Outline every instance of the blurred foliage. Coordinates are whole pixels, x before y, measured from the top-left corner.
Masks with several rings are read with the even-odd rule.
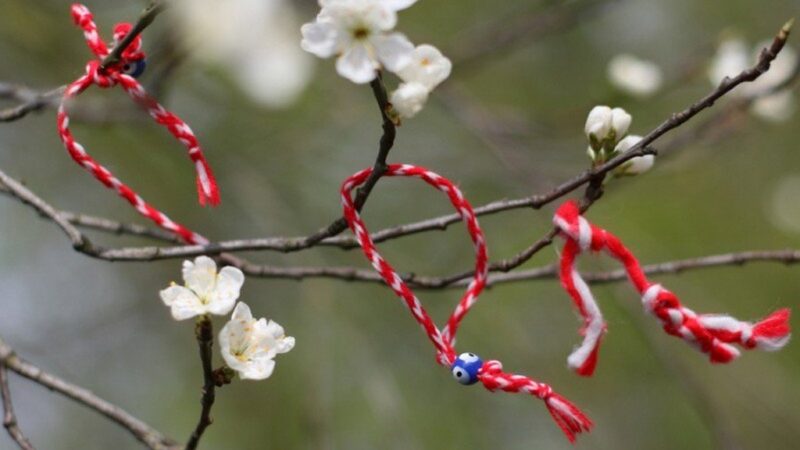
[[[381,286],[325,280],[295,281],[247,279],[242,297],[257,314],[277,319],[298,342],[296,350],[279,358],[275,374],[266,382],[238,382],[221,389],[202,448],[233,449],[546,449],[571,448],[538,400],[461,387],[436,365],[430,345],[392,293]],[[769,37],[799,9],[797,1],[673,1],[616,1],[569,28],[487,58],[460,74],[457,67],[448,83],[490,111],[518,117],[530,125],[530,135],[505,145],[488,145],[435,98],[419,116],[403,125],[389,160],[425,165],[457,181],[474,204],[538,193],[587,167],[582,127],[586,112],[596,103],[613,102],[635,116],[631,132],[642,134],[710,89],[702,67],[689,79],[645,102],[620,96],[605,80],[605,63],[618,52],[630,52],[657,62],[671,78],[710,56],[719,37],[734,28],[753,43]],[[641,314],[635,294],[624,284],[596,288],[610,328],[596,377],[581,380],[564,367],[579,326],[568,298],[554,279],[501,286],[486,292],[460,332],[459,348],[504,361],[508,368],[543,380],[587,410],[598,426],[576,445],[586,449],[796,448],[800,437],[800,350],[793,343],[777,354],[751,352],[728,367],[712,366],[684,343],[664,335],[654,320]],[[162,101],[193,125],[211,160],[222,188],[223,205],[207,211],[195,206],[193,176],[182,149],[146,118],[104,124],[75,122],[75,134],[91,153],[170,215],[216,239],[307,234],[339,215],[338,182],[373,161],[381,125],[369,89],[336,77],[331,60],[317,62],[315,79],[297,104],[281,111],[262,110],[240,93],[223,71],[187,61],[175,72]],[[179,261],[109,264],[76,255],[58,229],[16,202],[0,198],[0,334],[26,358],[117,403],[178,440],[185,440],[197,420],[202,380],[191,323],[174,323],[156,293],[179,274]],[[740,116],[720,140],[685,146],[659,160],[648,175],[610,182],[606,196],[590,211],[591,220],[616,232],[647,263],[737,250],[800,247],[800,233],[775,227],[770,206],[778,181],[800,172],[797,119],[779,126]],[[135,222],[144,220],[70,161],[57,139],[53,110],[0,126],[0,166],[58,207]],[[68,2],[4,0],[0,17],[0,80],[48,89],[79,76],[89,53],[68,16]],[[798,269],[764,264],[656,277],[698,311],[726,311],[743,318],[758,317],[782,305],[798,307]],[[111,422],[15,376],[12,385],[20,423],[39,449],[136,449],[139,444]],[[401,14],[399,28],[416,42],[432,42],[447,54],[475,29],[503,18],[543,10],[560,1],[422,2]],[[439,275],[471,266],[466,234],[455,225],[446,232],[433,232],[381,245],[398,269]],[[408,180],[382,180],[364,212],[373,229],[449,212],[443,198]],[[511,256],[547,231],[553,207],[538,211],[516,211],[482,219],[494,258]],[[358,253],[322,248],[291,255],[253,254],[253,260],[276,265],[368,265]],[[120,19],[137,17],[141,2],[88,1],[103,31]],[[454,291],[419,293],[435,317],[444,319],[459,295]],[[129,114],[123,94],[92,89],[77,102],[105,101]],[[150,50],[171,31],[169,21],[159,19],[144,35]],[[97,235],[94,240],[109,245],[145,244],[141,240]],[[548,247],[525,267],[553,263],[557,249]],[[298,2],[299,15],[309,21],[317,11],[313,1]],[[613,268],[606,259],[589,267]],[[0,449],[13,446],[2,434]]]

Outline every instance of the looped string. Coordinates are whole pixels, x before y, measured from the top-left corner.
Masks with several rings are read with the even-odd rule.
[[[133,77],[124,72],[128,66],[144,61],[145,55],[141,48],[141,36],[137,36],[121,54],[121,61],[103,69],[101,60],[109,55],[109,47],[100,36],[90,11],[85,5],[75,4],[71,9],[73,20],[83,31],[88,47],[97,58],[88,62],[86,66],[86,73],[70,84],[65,91],[57,112],[57,124],[59,135],[63,144],[73,159],[107,187],[113,189],[130,203],[138,212],[147,217],[161,227],[175,233],[189,244],[206,244],[208,240],[184,226],[172,221],[164,214],[147,203],[130,188],[118,179],[107,169],[94,160],[74,138],[69,128],[69,119],[66,109],[66,103],[93,85],[103,88],[110,88],[118,85],[159,124],[163,126],[183,145],[187,148],[189,157],[194,164],[197,175],[198,198],[201,205],[217,205],[220,199],[217,184],[210,168],[203,154],[198,141],[190,127],[177,116],[167,110],[154,99],[148,95],[141,84]],[[115,42],[121,41],[133,27],[127,23],[116,24],[114,31]]]
[[[488,269],[488,253],[485,238],[472,207],[457,187],[449,180],[422,167],[404,164],[390,164],[384,176],[417,177],[438,190],[444,192],[466,225],[476,253],[474,277],[442,330],[437,327],[420,301],[402,278],[380,254],[354,204],[352,190],[364,183],[372,172],[371,167],[356,173],[345,180],[340,188],[344,217],[367,258],[386,283],[405,304],[416,321],[420,324],[435,348],[438,363],[450,369],[457,361],[455,346],[457,331],[462,321],[475,303],[485,286]],[[530,394],[543,400],[554,419],[570,441],[574,441],[576,434],[591,429],[592,423],[582,412],[569,401],[552,391],[549,385],[537,382],[527,377],[503,372],[500,361],[489,360],[481,365],[476,379],[488,390]],[[480,360],[474,355],[470,354],[473,360]]]
[[[575,260],[580,253],[588,251],[604,251],[622,264],[632,284],[641,297],[645,310],[661,320],[664,329],[667,333],[681,338],[708,355],[711,363],[728,363],[741,354],[734,344],[746,349],[778,350],[788,342],[790,336],[789,317],[791,312],[787,309],[780,309],[758,323],[744,322],[727,315],[711,314],[698,314],[682,305],[677,296],[660,285],[652,283],[647,279],[638,261],[616,236],[607,231],[593,225],[580,215],[579,207],[574,201],[568,201],[557,209],[553,222],[559,229],[559,234],[565,241],[560,264],[560,276],[562,284],[575,303],[584,321],[581,333],[584,338],[582,344],[575,349],[568,359],[568,365],[580,375],[591,376],[596,366],[598,349],[606,326],[598,306],[588,286],[575,268]]]

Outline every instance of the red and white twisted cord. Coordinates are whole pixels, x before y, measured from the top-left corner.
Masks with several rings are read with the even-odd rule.
[[[405,304],[414,318],[421,326],[436,349],[438,362],[449,368],[455,363],[457,358],[455,349],[456,333],[461,322],[476,302],[485,285],[488,271],[488,253],[485,238],[472,207],[457,187],[449,180],[422,167],[404,164],[390,164],[384,176],[417,177],[446,194],[466,225],[476,253],[475,273],[464,294],[442,330],[437,327],[418,298],[393,268],[379,253],[368,231],[355,206],[351,195],[353,190],[365,182],[372,173],[371,167],[356,173],[345,180],[341,187],[341,198],[344,217],[367,258],[386,283]],[[476,377],[487,390],[528,394],[543,399],[551,415],[570,441],[574,441],[576,434],[591,429],[592,422],[573,404],[553,391],[549,385],[537,382],[528,377],[504,372],[499,361],[489,360],[481,365]]]
[[[188,243],[195,244],[206,244],[208,240],[184,226],[171,220],[164,214],[146,202],[136,193],[90,156],[82,145],[75,140],[69,128],[69,118],[66,111],[66,103],[94,84],[103,89],[118,85],[138,104],[147,110],[150,116],[159,124],[163,126],[188,150],[188,154],[194,165],[197,175],[198,198],[201,205],[215,205],[219,203],[219,193],[216,181],[197,140],[190,127],[177,116],[168,111],[153,98],[148,95],[141,84],[133,77],[122,72],[125,66],[142,60],[145,56],[141,48],[141,36],[137,36],[122,53],[120,62],[104,69],[101,65],[101,60],[109,55],[108,45],[101,39],[90,10],[83,5],[73,4],[71,11],[74,22],[83,30],[85,39],[90,49],[97,59],[89,61],[86,66],[86,73],[70,84],[65,91],[57,112],[57,127],[59,135],[65,147],[73,159],[107,187],[113,189],[140,213],[165,229],[175,233]],[[114,34],[115,42],[119,42],[133,28],[128,22],[115,25]]]
[[[757,323],[744,322],[728,315],[712,314],[698,314],[682,305],[677,296],[663,287],[648,280],[635,256],[613,234],[590,223],[581,215],[578,205],[571,200],[558,207],[553,221],[565,240],[560,263],[560,276],[562,284],[572,298],[584,320],[582,329],[583,341],[568,358],[568,365],[580,375],[591,376],[595,368],[600,343],[607,326],[591,291],[575,267],[575,259],[584,251],[604,251],[622,264],[632,284],[641,297],[644,309],[662,321],[664,330],[668,333],[681,338],[708,355],[712,363],[727,363],[739,356],[740,352],[733,344],[746,349],[778,350],[788,342],[790,336],[789,309],[780,309]]]

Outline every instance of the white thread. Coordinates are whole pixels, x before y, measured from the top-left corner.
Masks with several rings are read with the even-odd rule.
[[[592,231],[591,226],[586,219],[579,215],[578,220],[578,239],[580,248],[582,251],[586,251],[590,249],[592,240]]]
[[[647,288],[642,296],[642,303],[646,311],[652,313],[654,308],[654,304],[663,289],[661,285],[657,284],[653,284]]]

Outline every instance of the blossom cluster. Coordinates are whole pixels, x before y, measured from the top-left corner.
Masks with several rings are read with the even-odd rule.
[[[321,9],[315,20],[302,26],[301,31],[302,35],[301,48],[321,58],[336,57],[336,70],[342,76],[357,84],[369,83],[378,76],[378,71],[384,69],[398,75],[402,82],[390,97],[393,108],[401,117],[410,118],[422,109],[431,91],[449,76],[453,64],[440,51],[431,45],[424,44],[415,47],[405,35],[394,30],[397,23],[397,12],[412,6],[417,0],[319,0]]]
[[[601,164],[610,159],[629,150],[643,138],[637,135],[626,135],[632,121],[631,115],[621,108],[611,108],[607,106],[596,106],[590,111],[585,124],[585,132],[589,142],[587,152],[595,164]],[[654,155],[644,155],[633,158],[620,166],[614,172],[616,176],[631,175],[636,175],[647,171],[654,165]]]
[[[228,367],[239,373],[241,379],[266,379],[272,374],[275,364],[274,359],[277,354],[286,353],[294,347],[295,341],[293,337],[286,336],[283,328],[276,322],[262,318],[256,320],[252,315],[250,308],[243,302],[237,303],[244,280],[244,275],[238,268],[227,266],[218,271],[214,260],[206,256],[201,256],[192,261],[184,261],[182,271],[184,286],[174,283],[160,292],[160,296],[165,305],[169,307],[174,320],[183,320],[195,317],[203,317],[209,314],[226,315],[233,311],[232,317],[220,331],[219,340],[222,355]]]

